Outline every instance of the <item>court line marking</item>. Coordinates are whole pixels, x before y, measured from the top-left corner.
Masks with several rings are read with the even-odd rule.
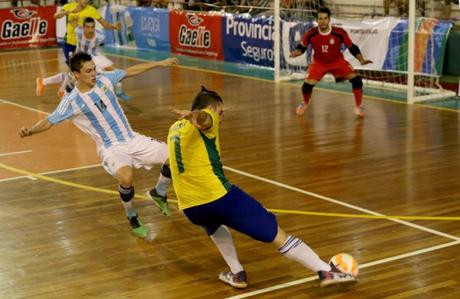
[[[0,103],[8,104],[14,106],[27,110],[35,112],[42,114],[49,115],[50,113],[45,112],[31,107],[19,104],[3,99],[0,98]]]
[[[5,153],[0,153],[0,157],[3,157],[8,156],[21,154],[28,153],[32,152],[32,150],[24,150],[22,151],[11,152]]]
[[[94,168],[98,167],[102,167],[101,164],[95,164],[91,165],[77,167],[64,169],[56,170],[40,173],[38,174],[44,176],[46,175],[63,173],[65,172],[79,170]],[[0,179],[0,183],[10,181],[22,179],[29,179],[32,177],[29,175],[21,175],[23,176],[19,176],[8,178]]]
[[[359,265],[359,269],[363,269],[374,266],[407,258],[442,249],[460,244],[460,241],[453,241],[451,242],[442,244],[402,254],[378,260],[366,263]],[[308,282],[313,281],[318,279],[317,275],[284,283],[265,288],[250,292],[230,297],[226,297],[226,299],[239,299],[252,297],[257,295],[274,291],[286,288]]]

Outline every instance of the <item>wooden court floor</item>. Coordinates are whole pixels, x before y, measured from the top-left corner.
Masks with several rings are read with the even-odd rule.
[[[52,75],[64,68],[61,51],[53,49],[0,53],[0,214],[2,219],[0,233],[0,298],[460,298],[460,221],[442,220],[438,217],[460,217],[460,172],[459,113],[365,98],[366,119],[359,121],[353,116],[353,95],[315,89],[312,108],[302,117],[295,116],[294,110],[300,98],[300,85],[281,84],[212,72],[181,66],[156,70],[122,82],[131,99],[123,107],[134,129],[140,133],[164,140],[173,121],[172,108],[189,108],[192,99],[202,84],[223,94],[226,109],[221,132],[222,156],[227,177],[271,209],[289,211],[277,214],[280,225],[288,232],[303,239],[325,260],[340,252],[347,252],[355,256],[361,265],[359,283],[350,288],[319,288],[315,274],[279,255],[273,245],[259,243],[235,232],[233,236],[242,262],[248,274],[248,289],[236,290],[220,282],[216,277],[226,266],[213,244],[200,228],[191,224],[175,206],[171,217],[165,217],[141,195],[156,182],[159,169],[135,171],[136,203],[141,216],[150,231],[147,239],[138,239],[132,235],[117,195],[104,192],[116,190],[116,182],[99,166],[93,142],[70,123],[64,123],[43,134],[24,139],[17,137],[21,125],[31,125],[54,110],[58,103],[55,86],[48,88],[43,97],[34,96],[35,77]],[[363,216],[428,216],[432,218],[412,220],[357,218]],[[123,68],[138,63],[131,59],[112,57],[117,65]],[[344,218],[336,213],[354,214],[354,218]],[[320,212],[326,215],[307,215],[300,212]],[[168,197],[175,199],[172,187]]]

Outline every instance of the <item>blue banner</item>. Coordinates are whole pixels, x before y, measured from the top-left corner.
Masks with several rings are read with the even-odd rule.
[[[129,7],[128,11],[132,20],[132,32],[137,49],[169,51],[170,50],[169,29],[169,13],[167,9],[148,8],[140,7]]]
[[[269,17],[258,17],[254,18],[237,15],[226,15],[222,20],[222,36],[224,48],[224,60],[234,62],[258,65],[262,66],[273,67],[274,65],[273,38],[274,25],[273,18]]]

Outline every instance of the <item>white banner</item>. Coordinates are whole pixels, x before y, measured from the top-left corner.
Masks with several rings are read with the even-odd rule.
[[[384,63],[388,48],[390,34],[400,19],[392,17],[386,17],[378,20],[366,19],[357,21],[341,20],[332,18],[331,22],[332,25],[341,27],[347,31],[353,43],[357,45],[360,49],[364,58],[374,62],[365,66],[361,66],[358,60],[351,55],[349,51],[345,51],[344,54],[345,59],[351,63],[354,67],[364,69],[382,69]]]

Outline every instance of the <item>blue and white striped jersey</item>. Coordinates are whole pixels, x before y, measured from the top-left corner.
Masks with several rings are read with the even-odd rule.
[[[86,38],[81,27],[76,28],[77,40],[76,53],[80,52],[84,52],[89,54],[93,56],[93,55],[97,55],[99,45],[100,45],[104,42],[104,38],[105,38],[103,33],[97,30],[96,29],[95,34],[93,38],[91,39]]]
[[[81,93],[76,86],[72,91],[63,98],[54,112],[48,116],[48,120],[55,125],[67,119],[69,119],[81,130],[95,140],[98,147],[102,145],[107,148],[111,147],[112,145],[125,143],[134,137],[135,133],[132,129],[114,92],[114,86],[126,76],[125,70],[118,69],[111,72],[103,72],[97,75],[95,85],[89,92]]]

